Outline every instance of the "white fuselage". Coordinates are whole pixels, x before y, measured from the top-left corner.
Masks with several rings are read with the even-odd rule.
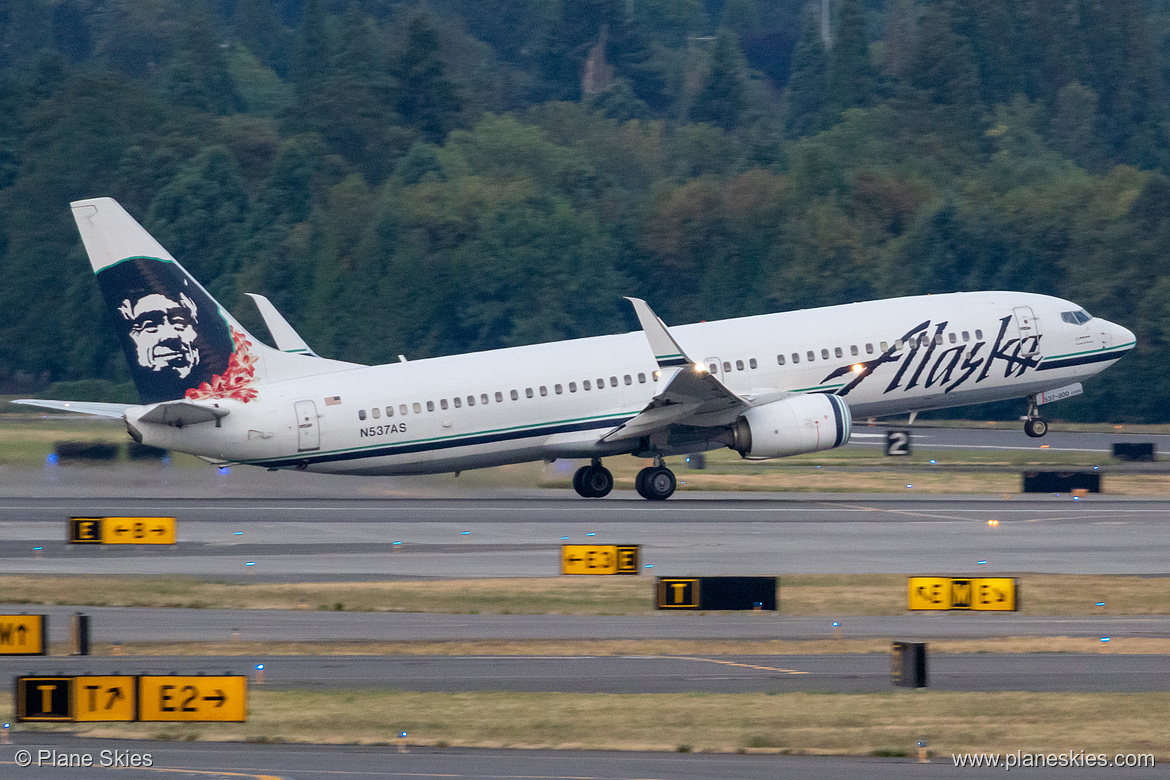
[[[656,377],[657,365],[644,333],[636,332],[345,370],[264,384],[255,400],[219,402],[231,412],[217,425],[138,425],[145,442],[224,461],[325,472],[380,475],[447,472],[524,461],[646,452],[645,441],[600,442],[602,435],[642,411],[670,376]],[[688,357],[701,363],[736,394],[762,397],[784,392],[834,392],[846,400],[855,419],[1016,398],[1069,385],[1098,373],[1135,346],[1132,332],[1099,318],[1077,322],[1078,305],[1053,297],[1015,292],[975,292],[893,299],[671,327],[670,332]],[[724,446],[712,430],[679,431],[653,445],[662,455]]]

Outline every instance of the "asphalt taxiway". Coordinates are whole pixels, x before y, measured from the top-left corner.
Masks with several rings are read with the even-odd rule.
[[[18,752],[26,749],[34,759],[38,750],[92,755],[97,762],[103,750],[150,756],[151,769],[114,769],[120,780],[156,780],[160,778],[248,778],[252,780],[330,780],[339,777],[355,780],[429,780],[433,778],[509,780],[634,780],[645,778],[669,780],[837,780],[841,778],[938,780],[959,776],[981,780],[1005,777],[1004,768],[956,768],[949,754],[923,764],[911,758],[755,755],[555,750],[462,749],[409,746],[402,753],[397,746],[280,745],[225,743],[179,743],[86,739],[60,734],[17,734],[13,745],[0,748],[0,769],[4,776],[24,780],[69,780],[82,777],[105,777],[110,771],[80,774],[86,770],[48,766],[17,767]],[[1020,769],[1014,773],[1036,780],[1082,780],[1102,777],[1101,768]],[[1170,776],[1165,767],[1114,769],[1114,773],[1138,780]]]
[[[490,691],[635,694],[686,693],[882,693],[892,691],[890,657],[883,654],[708,656],[288,656],[245,658],[238,656],[58,657],[47,660],[0,658],[0,674],[10,678],[31,673],[69,675],[164,674],[254,674],[256,662],[264,663],[264,689],[323,690],[350,689],[440,692]],[[1060,692],[1170,692],[1165,656],[1061,653],[999,654],[935,654],[928,655],[929,688],[939,691],[983,692],[998,691]]]

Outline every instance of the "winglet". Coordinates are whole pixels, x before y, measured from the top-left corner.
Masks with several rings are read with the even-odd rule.
[[[246,293],[254,302],[279,350],[288,353],[318,356],[265,296],[252,293]]]
[[[653,352],[659,368],[690,366],[693,362],[685,354],[681,348],[670,334],[665,325],[644,300],[632,297],[626,297],[633,307]]]

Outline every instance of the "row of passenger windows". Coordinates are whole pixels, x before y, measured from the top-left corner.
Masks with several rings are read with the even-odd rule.
[[[462,397],[457,396],[450,399],[439,399],[438,410],[458,409],[465,406],[487,405],[492,402],[492,397],[487,393],[482,393],[477,396],[473,394]],[[424,402],[415,402],[411,404],[398,404],[397,414],[404,416],[410,413],[423,414]],[[545,397],[549,396],[549,386],[542,385],[537,388],[528,387],[523,390],[524,398]],[[588,379],[582,381],[580,387],[581,391],[601,390],[606,387],[606,379],[600,376],[595,383]],[[381,419],[383,409],[376,407],[369,410],[369,416],[373,419]],[[387,418],[396,416],[396,407],[390,404],[384,408],[384,413]],[[552,392],[557,395],[564,394],[566,386],[558,383],[552,386]],[[621,378],[621,384],[631,385],[635,382],[634,376],[627,374]],[[497,390],[494,394],[494,403],[503,403],[505,399],[504,393]],[[436,410],[436,401],[425,401],[425,410],[430,413]],[[569,382],[566,389],[570,393],[577,393],[579,388],[577,382]],[[648,381],[647,374],[638,372],[635,379],[640,384],[644,384]],[[515,401],[520,400],[520,390],[512,389],[509,393],[510,400]],[[608,381],[609,387],[619,387],[619,377],[609,376]],[[357,412],[359,420],[367,420],[367,410],[362,409]],[[651,374],[649,381],[658,382],[658,376]]]
[[[907,346],[927,346],[932,340],[928,334],[922,334],[908,342],[899,339],[894,342],[895,351],[900,351]],[[832,350],[832,357],[837,358],[844,358],[844,348],[835,346]],[[817,352],[809,349],[805,354],[806,362],[814,362],[817,358]],[[864,351],[866,355],[875,355],[875,348],[873,343],[864,343]],[[821,348],[820,353],[820,359],[828,361],[831,357],[829,348]],[[860,356],[861,351],[857,345],[850,345],[849,350],[850,356],[855,357]],[[796,364],[801,363],[801,355],[798,351],[790,354],[791,363]],[[959,340],[959,334],[951,331],[948,335],[949,343],[956,344]],[[936,334],[933,338],[934,343],[938,345],[944,344],[944,338],[942,334]],[[784,354],[777,354],[777,361],[778,365],[785,365],[788,360]],[[963,343],[968,343],[970,339],[970,332],[962,330],[961,337]],[[889,342],[883,341],[878,346],[883,355],[889,348]],[[974,330],[976,340],[983,340],[983,334],[981,329]]]

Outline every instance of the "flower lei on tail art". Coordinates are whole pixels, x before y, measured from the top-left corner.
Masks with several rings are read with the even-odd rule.
[[[251,342],[241,333],[231,328],[234,350],[222,375],[213,375],[212,379],[186,391],[185,396],[188,400],[233,399],[246,403],[258,396],[257,390],[252,386],[255,381],[255,365],[258,359],[249,349]]]

